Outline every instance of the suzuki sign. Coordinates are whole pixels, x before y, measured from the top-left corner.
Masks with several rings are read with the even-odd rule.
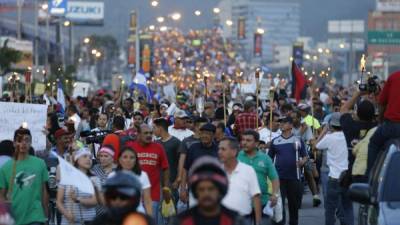
[[[66,16],[66,18],[75,24],[101,24],[103,23],[104,15],[104,2],[73,1],[69,1],[68,4],[68,10]]]

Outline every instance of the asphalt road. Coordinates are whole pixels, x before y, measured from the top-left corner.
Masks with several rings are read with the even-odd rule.
[[[303,200],[302,207],[299,212],[299,225],[324,225],[325,223],[325,212],[323,202],[319,207],[315,208],[312,205],[312,197],[308,190],[308,192],[303,196]],[[356,221],[358,209],[358,205],[353,203],[353,207],[355,215],[355,221]],[[339,221],[336,220],[336,224],[339,225]],[[356,222],[353,224],[357,224]],[[322,199],[322,194],[321,197]]]

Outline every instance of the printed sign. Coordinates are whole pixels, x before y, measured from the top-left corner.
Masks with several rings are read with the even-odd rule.
[[[68,10],[67,11],[66,18],[71,21],[76,25],[77,24],[103,24],[104,16],[104,2],[100,2],[76,1],[69,1],[67,6]]]
[[[67,11],[67,0],[49,0],[49,11],[51,15],[56,15],[58,16],[65,15]]]

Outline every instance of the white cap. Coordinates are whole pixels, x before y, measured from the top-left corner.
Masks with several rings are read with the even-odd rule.
[[[74,153],[74,162],[78,160],[81,157],[85,155],[89,155],[90,156],[92,155],[90,151],[86,148],[82,148],[78,150]]]

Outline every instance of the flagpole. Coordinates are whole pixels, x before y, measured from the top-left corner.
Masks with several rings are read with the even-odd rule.
[[[270,88],[270,107],[269,118],[269,122],[270,138],[270,143],[272,140],[272,123],[273,115],[272,117],[273,109],[274,93],[275,93],[274,88],[272,85]]]
[[[221,77],[221,79],[223,87],[223,107],[224,119],[224,123],[225,127],[227,125],[226,110],[226,100],[225,85],[225,74],[223,73]]]
[[[256,129],[260,128],[259,127],[259,116],[258,112],[259,104],[259,84],[260,72],[260,68],[257,68],[255,72],[256,86],[256,116],[257,114],[256,121]]]

